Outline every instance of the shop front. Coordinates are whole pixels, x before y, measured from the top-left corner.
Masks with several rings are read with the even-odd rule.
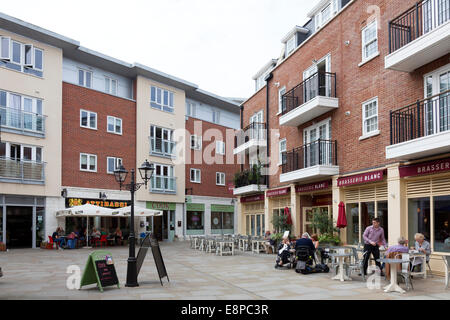
[[[265,232],[266,228],[265,215],[265,197],[263,193],[259,195],[255,195],[243,197],[240,198],[241,215],[240,220],[240,233],[242,234],[254,236],[263,236]]]
[[[186,235],[201,235],[205,234],[205,203],[186,203]]]
[[[148,217],[145,223],[146,231],[152,232],[159,241],[167,240],[171,242],[174,240],[175,234],[175,221],[176,203],[164,202],[155,202],[147,201],[146,205],[148,209],[160,210],[163,212],[163,216]]]
[[[7,248],[39,248],[42,241],[45,241],[45,223],[46,201],[45,197],[40,197],[17,195],[0,195],[0,241],[6,243]]]
[[[380,224],[384,231],[384,235],[387,242],[389,240],[388,207],[388,195],[387,172],[384,168],[379,170],[348,176],[337,178],[337,185],[341,195],[340,200],[345,203],[347,223],[347,227],[341,235],[341,240],[350,245],[364,244],[363,236],[364,230],[372,224],[372,219],[376,217],[380,219]]]
[[[293,216],[291,201],[291,187],[285,187],[266,191],[266,197],[268,201],[269,224],[273,230],[269,230],[273,233],[284,233],[287,228],[283,228],[280,220],[289,212],[291,215],[291,221]],[[292,225],[290,230],[291,234],[294,231]]]
[[[211,234],[234,234],[234,205],[215,204],[211,204]]]

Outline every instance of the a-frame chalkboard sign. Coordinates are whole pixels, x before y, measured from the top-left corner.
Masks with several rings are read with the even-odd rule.
[[[161,284],[163,286],[162,279],[163,277],[167,277],[168,282],[170,282],[161,253],[158,241],[154,236],[148,233],[144,239],[141,243],[141,247],[138,253],[137,258],[137,273],[139,274],[141,268],[147,252],[149,248],[151,248],[153,256],[157,269]]]
[[[102,293],[104,287],[116,285],[120,289],[119,283],[113,261],[111,253],[109,251],[101,250],[92,252],[89,256],[84,270],[80,285],[80,289],[84,286],[92,284],[97,284],[98,288]]]

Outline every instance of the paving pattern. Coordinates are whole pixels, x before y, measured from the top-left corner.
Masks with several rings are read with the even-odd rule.
[[[106,249],[112,252],[121,288],[107,287],[102,294],[95,285],[84,287],[80,290],[68,290],[66,282],[70,274],[66,273],[68,265],[78,265],[83,272],[88,255],[94,249],[60,250],[26,249],[0,252],[0,266],[3,270],[4,275],[0,280],[0,299],[150,299],[235,300],[293,299],[297,300],[346,299],[382,300],[405,299],[441,299],[450,300],[450,289],[444,289],[444,278],[435,276],[427,279],[413,279],[414,289],[403,294],[395,293],[384,293],[382,289],[368,289],[366,283],[361,281],[360,277],[355,276],[353,281],[340,282],[331,279],[331,273],[303,275],[296,273],[292,270],[284,270],[274,269],[275,255],[258,254],[237,252],[235,256],[217,256],[191,249],[188,242],[161,243],[161,249],[170,281],[164,278],[162,287],[150,250],[139,275],[139,288],[125,288],[128,251],[127,247],[110,247]],[[382,279],[381,287],[388,284]]]

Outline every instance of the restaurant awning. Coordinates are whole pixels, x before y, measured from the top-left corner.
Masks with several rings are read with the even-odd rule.
[[[56,212],[56,217],[96,217],[127,217],[131,215],[131,206],[124,207],[115,209],[111,209],[93,205],[89,204],[84,205],[71,207]],[[148,209],[135,206],[134,211],[135,217],[161,216],[163,212],[159,210]]]

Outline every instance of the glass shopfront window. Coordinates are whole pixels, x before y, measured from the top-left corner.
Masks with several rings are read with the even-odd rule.
[[[245,219],[246,223],[246,233],[247,235],[256,236],[263,236],[265,232],[265,215],[263,214],[247,214]],[[233,217],[229,216],[230,222],[233,223]],[[223,227],[226,227],[225,223]]]
[[[450,252],[450,230],[449,226],[450,220],[450,196],[441,196],[439,197],[434,197],[434,250],[438,252]]]
[[[212,233],[232,233],[234,232],[234,228],[233,217],[234,216],[233,212],[211,212],[211,229],[214,230]]]
[[[413,236],[417,233],[422,233],[427,241],[430,241],[430,213],[431,215],[430,206],[430,198],[425,198],[409,199],[408,204],[408,238],[410,246],[414,246],[415,241]]]
[[[346,208],[347,222],[347,243],[351,245],[355,245],[358,244],[359,240],[359,204],[357,203],[350,203],[352,204],[347,204]]]
[[[204,213],[200,211],[187,211],[187,230],[203,230],[204,228]]]
[[[351,203],[346,205],[347,225],[347,243],[351,245],[356,245],[359,243],[364,244],[363,234],[366,228],[372,224],[372,220],[376,217],[380,219],[380,225],[383,229],[386,242],[388,242],[388,201],[378,201],[376,202],[369,202]]]
[[[387,242],[388,240],[388,202],[386,201],[381,201],[377,203],[377,216],[380,220],[380,225],[383,227],[384,231],[384,235]]]
[[[40,247],[41,243],[41,242],[46,241],[45,236],[45,228],[44,230],[45,222],[45,208],[43,207],[37,207],[36,210],[36,247]]]

